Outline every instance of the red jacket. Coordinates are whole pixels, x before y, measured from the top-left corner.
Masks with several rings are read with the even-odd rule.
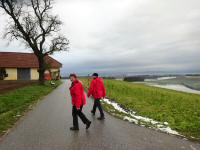
[[[86,98],[84,90],[82,83],[78,80],[77,80],[73,82],[72,83],[72,84],[70,88],[70,92],[72,100],[72,105],[75,106],[77,107],[75,108],[80,108],[82,106],[86,104]]]
[[[92,95],[94,98],[94,99],[98,99],[103,98],[106,96],[106,91],[104,86],[103,79],[98,77],[94,79],[93,79],[90,86],[88,93],[88,97]]]

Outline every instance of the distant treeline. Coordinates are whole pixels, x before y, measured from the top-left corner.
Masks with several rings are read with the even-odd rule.
[[[117,79],[114,77],[101,77],[104,79]],[[79,78],[88,78],[90,76],[79,76]],[[69,77],[62,77],[62,79],[69,79]]]
[[[200,76],[200,74],[186,74],[186,76]]]
[[[164,77],[169,76],[167,77],[176,76],[200,76],[200,74],[188,74],[182,75],[176,74],[178,75],[173,74],[169,74],[167,75],[140,75],[132,76],[120,77],[123,81],[132,82],[142,82],[146,79],[155,79],[160,77]],[[119,79],[119,77],[109,76],[104,76],[101,78],[106,79],[111,79],[116,80],[114,79]],[[90,76],[78,76],[81,78],[87,78]],[[62,77],[62,79],[69,79],[69,77]]]
[[[69,77],[61,77],[61,79],[69,79]]]
[[[131,82],[142,82],[146,79],[155,79],[160,77],[164,77],[163,76],[157,75],[140,75],[136,76],[130,76],[124,77],[124,81]],[[169,77],[173,75],[168,75]]]
[[[126,77],[125,76],[124,81],[131,82],[140,81],[144,81],[145,79],[145,77],[143,76],[129,76],[131,77]]]

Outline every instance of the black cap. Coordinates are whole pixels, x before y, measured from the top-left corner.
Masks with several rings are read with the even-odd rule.
[[[93,73],[92,77],[93,76],[98,77],[98,73]]]

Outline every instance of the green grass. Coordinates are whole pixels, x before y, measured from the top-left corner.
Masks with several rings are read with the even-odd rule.
[[[164,89],[152,87],[146,85],[113,80],[104,80],[107,91],[107,95],[110,99],[114,100],[126,108],[131,109],[135,111],[140,115],[148,117],[158,121],[165,122],[166,120],[171,128],[188,137],[195,137],[195,139],[200,140],[200,95],[184,93],[171,90]],[[81,79],[86,87],[88,86],[88,79]]]
[[[51,92],[56,87],[52,87],[48,82],[44,85],[41,85],[35,84],[21,88],[15,90],[7,93],[5,94],[0,95],[0,135],[3,135],[8,129],[12,127],[19,118],[19,117],[23,115],[24,112],[28,110],[31,106],[44,96]],[[56,81],[56,85],[58,86],[61,82],[62,81]]]

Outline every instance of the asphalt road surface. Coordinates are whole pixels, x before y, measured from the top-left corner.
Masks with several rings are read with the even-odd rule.
[[[10,133],[3,138],[0,142],[0,150],[200,150],[200,144],[162,133],[149,129],[132,124],[118,119],[111,116],[106,113],[106,120],[102,121],[95,119],[99,116],[98,112],[94,118],[90,113],[92,105],[92,100],[88,98],[88,102],[86,107],[84,107],[84,111],[86,115],[92,122],[91,126],[88,131],[85,130],[85,126],[79,119],[80,130],[75,132],[68,129],[72,126],[71,103],[68,87],[69,89],[70,82],[65,80],[65,83],[60,86],[47,96],[31,111],[27,113],[27,115],[21,119],[16,127],[13,128]]]

